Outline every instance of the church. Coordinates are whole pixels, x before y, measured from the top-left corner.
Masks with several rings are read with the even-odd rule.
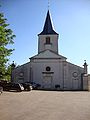
[[[83,66],[83,67],[78,66],[69,62],[67,62],[67,58],[66,57],[59,54],[58,49],[58,41],[59,35],[54,29],[52,25],[51,16],[50,17],[50,12],[48,9],[45,22],[42,32],[38,34],[38,54],[29,58],[30,60],[31,61],[27,63],[17,67],[13,69],[12,74],[12,82],[19,83],[29,82],[33,82],[37,84],[40,84],[40,89],[49,90],[88,90],[88,86],[87,71],[87,65],[86,60]]]

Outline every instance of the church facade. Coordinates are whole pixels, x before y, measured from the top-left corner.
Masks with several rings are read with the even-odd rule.
[[[38,54],[30,58],[30,62],[27,63],[17,67],[12,71],[12,78],[13,82],[17,82],[21,83],[26,82],[33,82],[37,84],[40,84],[40,89],[57,90],[87,90],[88,88],[88,81],[86,75],[87,77],[87,64],[85,61],[84,66],[85,67],[81,67],[73,64],[69,62],[67,62],[67,58],[63,56],[58,53],[58,41],[59,35],[53,28],[50,16],[50,14],[49,10],[48,10],[44,26],[43,31],[39,34],[38,35]]]

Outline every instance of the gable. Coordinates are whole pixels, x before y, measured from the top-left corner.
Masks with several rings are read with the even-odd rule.
[[[60,55],[53,52],[49,50],[46,50],[30,58],[31,59],[68,59],[65,57]]]

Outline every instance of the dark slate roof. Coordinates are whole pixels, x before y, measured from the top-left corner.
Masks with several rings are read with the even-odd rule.
[[[43,35],[52,34],[59,34],[57,33],[53,30],[53,29],[50,16],[49,10],[48,10],[45,22],[43,30],[39,35]]]

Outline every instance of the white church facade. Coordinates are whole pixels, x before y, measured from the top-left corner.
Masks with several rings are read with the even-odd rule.
[[[58,50],[58,42],[59,34],[55,32],[55,31],[53,28],[50,16],[50,14],[49,10],[48,10],[44,26],[43,31],[39,34],[38,35],[38,54],[30,58],[30,62],[27,63],[17,67],[12,71],[12,78],[13,82],[17,82],[21,83],[26,82],[33,82],[37,84],[40,84],[40,89],[57,90],[55,89],[64,90],[88,90],[88,86],[87,71],[87,64],[85,61],[84,66],[85,67],[81,67],[73,64],[69,62],[67,62],[67,58],[61,55],[59,55]]]

